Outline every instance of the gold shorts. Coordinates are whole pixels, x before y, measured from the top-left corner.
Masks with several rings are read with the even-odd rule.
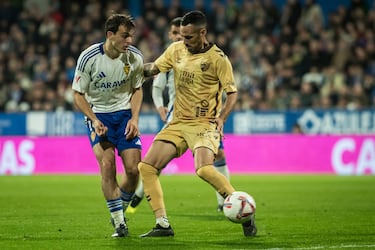
[[[170,142],[174,144],[177,150],[178,157],[182,155],[188,148],[193,152],[196,148],[201,147],[205,147],[211,149],[216,156],[220,142],[220,133],[216,129],[216,123],[205,121],[187,121],[175,120],[171,122],[163,129],[157,134],[154,140],[161,140]]]

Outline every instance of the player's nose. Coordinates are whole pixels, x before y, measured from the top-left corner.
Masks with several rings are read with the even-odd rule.
[[[181,35],[177,35],[176,37],[176,41],[181,41],[182,40],[182,36]]]

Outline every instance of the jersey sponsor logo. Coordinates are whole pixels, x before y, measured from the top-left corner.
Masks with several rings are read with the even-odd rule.
[[[195,74],[190,72],[184,71],[182,71],[180,75],[180,76],[179,80],[184,83],[187,84],[193,84],[194,75]]]
[[[197,106],[196,109],[196,117],[203,117],[207,116],[209,108],[208,109],[209,103],[207,100],[202,100],[201,103],[201,107]]]
[[[196,107],[196,112],[195,116],[198,117],[203,117],[207,116],[208,112],[208,107]]]
[[[202,100],[201,103],[202,107],[208,107],[209,106],[209,102],[206,100]]]
[[[111,82],[97,82],[95,83],[95,87],[99,89],[108,89],[117,88],[124,84],[126,82],[125,78],[124,80]]]

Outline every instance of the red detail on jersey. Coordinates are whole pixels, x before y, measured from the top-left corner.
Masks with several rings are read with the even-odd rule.
[[[77,82],[78,84],[78,82],[81,78],[81,76],[76,76],[75,78],[75,82]]]

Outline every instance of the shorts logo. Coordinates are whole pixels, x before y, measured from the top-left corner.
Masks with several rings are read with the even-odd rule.
[[[135,143],[135,144],[141,146],[142,145],[140,140],[138,138],[136,142]]]

